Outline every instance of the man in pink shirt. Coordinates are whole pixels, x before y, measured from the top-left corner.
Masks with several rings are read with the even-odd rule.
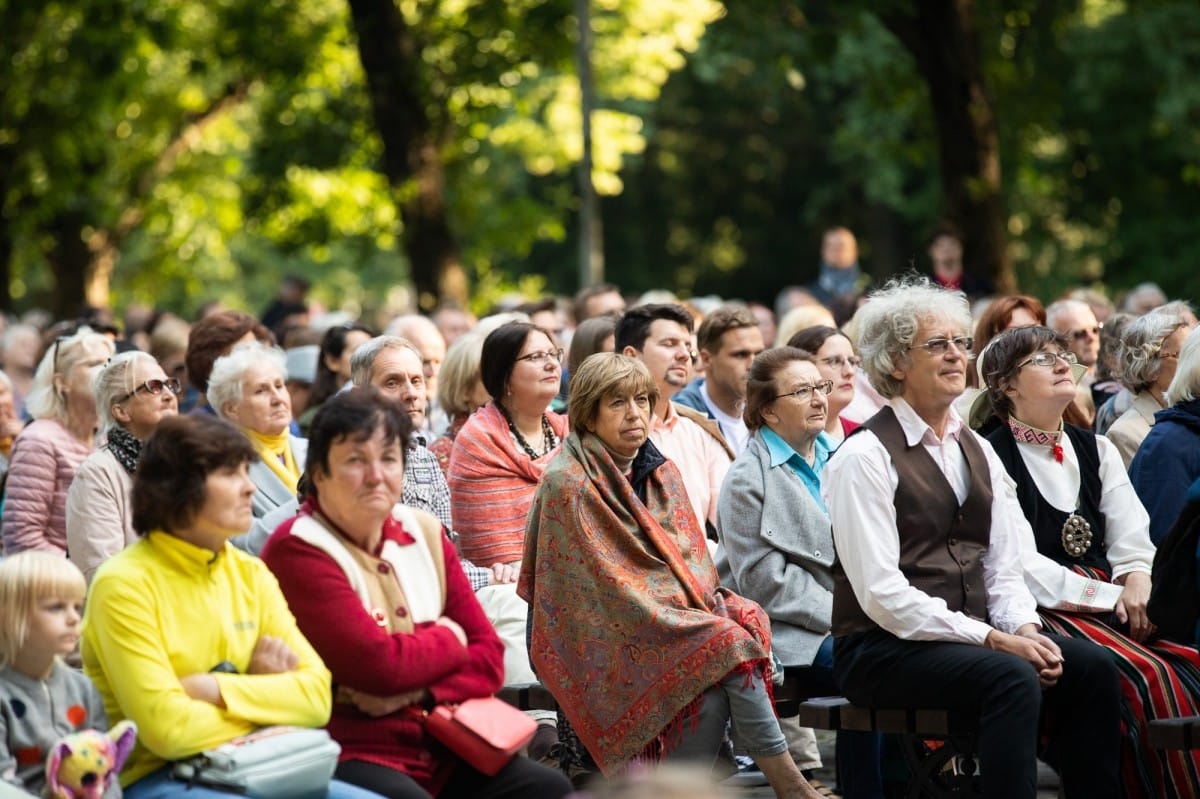
[[[706,525],[711,537],[715,539],[716,507],[720,488],[733,456],[716,423],[702,414],[671,402],[670,398],[688,383],[691,376],[692,353],[691,349],[692,317],[682,306],[675,304],[648,304],[629,309],[619,321],[615,335],[615,350],[646,363],[659,391],[650,437],[662,453],[676,464],[681,473],[697,519]]]

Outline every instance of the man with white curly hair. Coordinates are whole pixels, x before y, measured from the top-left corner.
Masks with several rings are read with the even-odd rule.
[[[984,798],[1035,797],[1040,720],[1044,710],[1053,722],[1047,725],[1066,797],[1121,797],[1118,773],[1120,730],[1117,672],[1109,656],[1093,643],[1043,634],[1036,607],[1020,566],[1021,540],[1033,538],[995,451],[968,428],[952,404],[964,389],[971,348],[971,318],[964,296],[920,281],[892,283],[861,308],[859,347],[864,369],[888,403],[841,446],[829,462],[822,482],[837,551],[834,594],[835,676],[843,693],[856,704],[873,707],[946,709],[977,720],[981,787]]]

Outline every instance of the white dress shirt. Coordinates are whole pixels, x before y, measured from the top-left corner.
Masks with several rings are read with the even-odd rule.
[[[913,586],[899,568],[900,545],[894,506],[899,477],[888,452],[878,437],[866,429],[846,440],[828,463],[822,482],[832,524],[837,556],[864,612],[879,626],[902,639],[958,642],[982,645],[992,628],[1011,634],[1026,623],[1039,624],[1036,603],[1024,581],[1021,566],[1021,526],[1033,536],[1010,488],[1006,484],[1007,472],[987,441],[975,436],[988,461],[993,494],[990,545],[981,562],[991,624],[949,609],[946,602]],[[973,435],[953,408],[941,440],[904,399],[889,401],[909,445],[922,444],[948,480],[960,505],[967,497],[969,472],[958,438]]]

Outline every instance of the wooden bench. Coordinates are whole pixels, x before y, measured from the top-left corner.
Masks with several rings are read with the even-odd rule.
[[[557,711],[558,707],[553,695],[540,683],[506,685],[498,692],[497,697],[516,708],[523,711],[532,710],[542,710]]]
[[[976,732],[974,726],[946,711],[910,709],[891,710],[860,708],[841,697],[807,698],[800,679],[788,674],[783,684],[774,688],[775,707],[781,717],[797,716],[802,726],[825,730],[841,730],[897,734],[900,740],[902,753],[910,774],[904,793],[905,799],[968,799],[979,796],[974,776],[977,769],[974,752]],[[497,696],[520,710],[557,710],[557,704],[550,692],[539,683],[504,686]]]
[[[897,735],[909,775],[904,794],[907,799],[965,799],[979,796],[976,774],[978,769],[975,753],[976,731],[974,724],[945,710],[899,709],[874,709],[855,706],[843,697],[817,697],[800,702],[797,714],[800,726],[826,730],[872,732]]]
[[[1148,726],[1148,741],[1150,746],[1155,749],[1184,750],[1200,749],[1200,716],[1184,717],[1151,721]]]

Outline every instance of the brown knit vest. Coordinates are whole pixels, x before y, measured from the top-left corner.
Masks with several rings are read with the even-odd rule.
[[[973,434],[964,429],[958,440],[969,468],[968,495],[961,507],[943,472],[921,443],[910,447],[891,407],[886,407],[860,427],[876,434],[888,452],[899,477],[894,499],[900,547],[899,568],[913,586],[929,595],[943,599],[950,609],[986,621],[987,607],[981,559],[989,547],[992,494],[987,460]],[[878,627],[862,610],[839,562],[834,565],[833,633],[838,637]],[[862,545],[870,545],[870,531],[854,536]]]

